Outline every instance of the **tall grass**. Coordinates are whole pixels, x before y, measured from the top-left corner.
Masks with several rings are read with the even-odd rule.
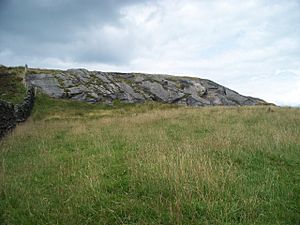
[[[31,120],[21,125],[0,144],[1,217],[0,221],[4,224],[299,224],[300,176],[300,111],[296,109],[258,107],[174,108],[170,106],[150,104],[115,108],[86,105],[75,107],[75,103],[61,102],[39,98]]]

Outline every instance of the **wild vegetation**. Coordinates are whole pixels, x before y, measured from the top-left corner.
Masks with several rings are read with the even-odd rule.
[[[0,191],[1,195],[0,208],[0,224],[250,224],[300,224],[299,202],[300,198],[300,138],[300,109],[295,109],[264,106],[250,107],[219,107],[193,108],[159,104],[127,105],[107,106],[52,99],[38,95],[32,117],[25,123],[20,125],[0,143]]]
[[[8,101],[12,103],[20,103],[23,99],[25,95],[26,91],[26,89],[22,83],[24,75],[24,67],[5,67],[0,65],[0,99]]]

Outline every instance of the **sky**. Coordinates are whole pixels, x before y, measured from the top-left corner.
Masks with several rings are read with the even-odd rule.
[[[85,68],[90,70],[151,73],[193,76],[212,80],[239,92],[244,95],[258,97],[270,102],[284,106],[300,106],[300,0],[152,0],[0,0],[0,64],[11,66],[28,64],[29,67],[66,69],[71,68]]]

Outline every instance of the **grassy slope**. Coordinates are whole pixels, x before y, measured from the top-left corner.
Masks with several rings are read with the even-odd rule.
[[[0,182],[1,186],[0,223],[9,224],[273,224],[300,224],[299,208],[300,192],[300,159],[299,155],[300,143],[300,110],[283,108],[274,108],[274,113],[265,107],[224,108],[220,107],[194,109],[151,104],[112,108],[87,104],[53,100],[39,96],[31,120],[18,126],[16,130],[0,144]]]
[[[24,74],[24,67],[8,67],[0,66],[0,99],[8,101],[12,103],[21,103],[25,95],[26,90],[22,82]]]

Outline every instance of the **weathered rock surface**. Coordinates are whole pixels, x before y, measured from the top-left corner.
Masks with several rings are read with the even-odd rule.
[[[28,74],[27,79],[31,81],[29,82],[32,86],[40,88],[44,93],[52,97],[60,98],[64,94],[64,90],[63,90],[58,82],[58,79],[54,76],[50,74],[39,74],[38,76],[34,75],[29,75]],[[60,76],[61,78],[64,76]]]
[[[36,87],[49,96],[56,98],[66,98],[94,103],[101,102],[110,104],[115,100],[127,103],[139,103],[147,101],[158,101],[164,103],[170,103],[193,106],[235,105],[253,105],[266,104],[266,102],[257,98],[243,96],[234,91],[209,80],[189,77],[180,77],[165,75],[161,75],[134,73],[118,73],[110,72],[90,71],[83,69],[69,69],[71,70],[53,72],[48,74],[28,74],[26,78],[27,84]]]

